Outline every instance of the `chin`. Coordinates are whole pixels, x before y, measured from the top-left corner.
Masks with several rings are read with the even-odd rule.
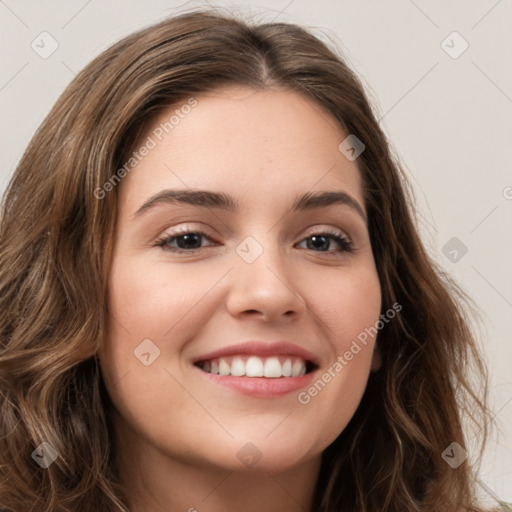
[[[228,448],[224,450],[224,456],[217,459],[217,464],[230,471],[243,472],[259,472],[282,473],[292,470],[308,460],[321,454],[321,449],[315,450],[311,447],[306,447],[306,438],[303,444],[301,441],[288,438],[285,443],[282,436],[276,436],[276,440],[246,441],[236,441],[232,444],[234,448]],[[230,452],[234,454],[234,457],[228,455]]]

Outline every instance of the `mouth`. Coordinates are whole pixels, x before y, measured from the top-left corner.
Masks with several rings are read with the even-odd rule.
[[[204,372],[215,375],[254,378],[262,378],[272,379],[301,377],[312,372],[317,368],[316,364],[311,361],[298,357],[284,355],[267,357],[262,357],[255,355],[240,354],[238,355],[221,357],[197,361],[195,365]]]
[[[259,398],[275,398],[295,392],[311,383],[320,366],[320,362],[313,353],[295,344],[284,341],[269,344],[259,341],[250,341],[222,348],[201,356],[193,360],[193,365],[210,383],[243,395]]]

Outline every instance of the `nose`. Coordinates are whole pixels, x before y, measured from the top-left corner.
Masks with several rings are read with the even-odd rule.
[[[304,300],[299,292],[300,284],[296,277],[290,274],[290,267],[286,265],[284,258],[277,249],[271,250],[264,248],[260,256],[253,262],[249,263],[242,258],[235,254],[235,267],[230,274],[231,281],[227,301],[227,308],[231,315],[238,317],[255,317],[268,322],[286,318],[299,318],[306,307]]]

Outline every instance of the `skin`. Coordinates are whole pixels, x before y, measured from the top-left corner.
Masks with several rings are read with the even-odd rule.
[[[319,361],[318,376],[327,371],[363,330],[378,321],[381,305],[381,292],[365,220],[356,210],[343,203],[303,212],[290,211],[294,198],[307,192],[343,191],[352,197],[366,214],[357,161],[349,161],[337,148],[347,135],[326,110],[308,97],[280,88],[257,91],[242,87],[229,87],[196,97],[198,103],[119,185],[119,207],[113,259],[109,275],[110,328],[100,356],[104,378],[115,408],[116,453],[122,482],[130,492],[131,511],[165,511],[286,510],[292,512],[310,510],[322,452],[349,423],[362,397],[370,373],[381,365],[373,339],[306,405],[300,404],[295,392],[276,398],[251,397],[212,383],[192,365],[192,359],[213,350],[251,339],[267,341],[288,340],[315,353]],[[240,202],[239,212],[162,202],[139,216],[133,215],[148,198],[165,189],[222,191]],[[207,232],[191,250],[179,237],[166,246],[190,252],[177,254],[156,245],[159,238],[173,235],[178,227]],[[354,252],[344,252],[334,239],[325,237],[325,252],[312,245],[310,237],[327,229],[339,231],[353,242]],[[133,353],[143,339],[151,339],[161,354],[147,367]],[[235,250],[250,235],[264,251],[249,265]],[[262,454],[255,466],[246,466],[236,454],[249,442]],[[140,143],[162,122],[168,120],[174,107],[155,118]]]

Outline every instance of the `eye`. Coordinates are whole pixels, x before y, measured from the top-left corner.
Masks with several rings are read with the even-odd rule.
[[[308,243],[306,248],[315,252],[327,252],[331,253],[336,252],[345,252],[350,253],[354,250],[352,241],[340,231],[332,231],[328,230],[317,233],[314,233],[310,235],[300,243]],[[338,251],[328,250],[331,245],[331,241],[334,241],[340,248]]]
[[[192,231],[186,229],[168,236],[164,236],[156,241],[155,246],[158,246],[165,250],[176,252],[189,253],[202,248],[201,239],[203,238],[212,239],[203,232],[198,230]],[[176,245],[172,244],[176,243]]]

